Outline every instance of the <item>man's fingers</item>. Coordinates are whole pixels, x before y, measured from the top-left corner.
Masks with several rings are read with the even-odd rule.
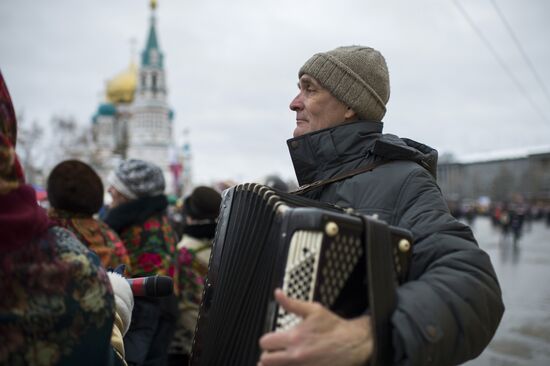
[[[269,366],[284,365],[288,364],[288,363],[290,359],[289,354],[285,351],[278,351],[276,352],[263,352],[260,358],[260,360],[259,364],[263,366]]]
[[[285,295],[281,289],[275,289],[275,299],[287,312],[295,314],[303,318],[305,318],[316,310],[319,307],[313,303],[295,299],[293,299]]]
[[[268,333],[261,337],[259,341],[260,346],[262,350],[270,352],[280,350],[287,348],[290,344],[288,331],[283,331],[277,332]]]

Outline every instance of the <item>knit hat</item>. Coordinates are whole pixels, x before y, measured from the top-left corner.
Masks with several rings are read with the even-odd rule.
[[[53,208],[70,212],[92,215],[99,211],[103,204],[104,188],[101,179],[91,167],[83,162],[76,160],[68,160],[60,163],[51,171],[47,181],[47,189],[49,202]]]
[[[302,67],[299,71],[299,78],[304,74],[308,74],[314,78],[336,98],[355,111],[360,119],[370,121],[381,121],[386,112],[386,105],[389,99],[390,90],[388,69],[384,58],[380,52],[372,48],[360,46],[345,46],[323,53],[318,53],[312,56]]]
[[[156,196],[164,193],[165,187],[165,182],[162,170],[156,165],[150,162],[134,159],[130,159],[121,162],[115,170],[109,175],[108,180],[113,187],[123,195],[129,199],[135,199],[145,197]]]
[[[216,219],[219,215],[221,200],[221,195],[215,190],[209,187],[203,186],[199,186],[193,190],[192,194],[187,197],[184,202],[183,211],[184,214],[189,216],[194,219],[198,220],[209,219]]]

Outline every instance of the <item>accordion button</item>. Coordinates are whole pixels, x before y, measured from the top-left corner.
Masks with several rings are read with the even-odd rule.
[[[339,230],[339,229],[338,225],[334,222],[330,221],[332,222],[328,222],[325,227],[325,233],[330,237],[334,237],[338,234]]]
[[[406,239],[401,239],[399,242],[398,247],[399,245],[399,250],[404,253],[409,251],[411,246],[409,241]]]
[[[425,334],[426,334],[429,341],[433,343],[440,339],[440,333],[436,327],[437,326],[431,325],[427,325],[425,329]]]

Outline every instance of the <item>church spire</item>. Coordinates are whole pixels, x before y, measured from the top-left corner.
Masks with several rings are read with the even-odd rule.
[[[146,46],[142,54],[142,66],[151,66],[155,67],[162,68],[163,64],[163,56],[160,50],[157,38],[155,24],[156,26],[156,22],[155,11],[157,7],[157,0],[151,0],[150,5],[152,14],[151,17],[151,21]]]

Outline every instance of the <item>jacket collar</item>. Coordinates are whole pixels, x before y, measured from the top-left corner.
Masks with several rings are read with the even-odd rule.
[[[104,222],[119,234],[128,227],[134,225],[140,225],[152,216],[158,214],[163,214],[168,205],[167,197],[163,194],[161,195],[146,197],[142,197],[122,204],[108,211],[106,216]]]
[[[368,155],[373,146],[374,142],[381,134],[383,127],[383,123],[375,122],[357,121],[317,131],[287,140],[287,143],[299,185],[308,184],[316,180],[326,178],[341,171],[348,170],[348,166],[351,162]]]
[[[300,186],[322,179],[330,178],[336,175],[362,166],[377,158],[388,160],[406,160],[416,162],[427,170],[435,179],[437,166],[437,151],[428,146],[406,138],[400,138],[391,134],[382,135],[383,123],[377,122],[357,121],[317,131],[287,140],[288,146],[298,182]]]

